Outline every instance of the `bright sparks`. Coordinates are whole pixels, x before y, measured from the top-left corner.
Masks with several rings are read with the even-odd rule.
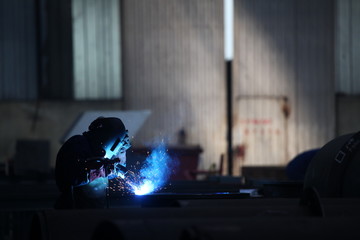
[[[141,183],[136,184],[132,184],[133,190],[136,195],[145,195],[151,193],[160,189],[166,182],[171,174],[173,169],[176,165],[176,161],[170,158],[166,150],[164,142],[157,146],[146,159],[142,168],[140,171],[140,179],[142,179]]]

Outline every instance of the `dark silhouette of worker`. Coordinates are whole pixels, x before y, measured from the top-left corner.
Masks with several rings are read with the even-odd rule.
[[[111,117],[99,117],[90,124],[87,131],[80,135],[76,135],[67,140],[60,149],[57,155],[55,172],[56,182],[61,194],[55,205],[56,209],[79,208],[103,208],[107,206],[106,199],[108,188],[109,179],[120,176],[124,178],[129,172],[126,168],[126,150],[131,146],[127,132],[123,123],[119,118]]]

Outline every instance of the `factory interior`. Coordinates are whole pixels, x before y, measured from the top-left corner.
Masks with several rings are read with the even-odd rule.
[[[119,239],[194,240],[215,239],[358,239],[360,235],[357,224],[360,219],[360,67],[360,0],[0,0],[0,239],[9,240],[34,239],[54,240],[61,239]],[[59,209],[57,203],[65,193],[59,185],[58,173],[60,149],[75,136],[82,136],[103,126],[90,127],[98,117],[122,119],[129,140],[123,172],[110,179],[108,165],[115,171],[122,158],[103,157],[96,169],[84,168],[87,183],[71,183],[71,207]],[[94,189],[100,178],[106,181],[100,208],[82,205],[78,193],[87,187]],[[91,179],[91,172],[104,168],[105,174]],[[114,151],[119,143],[119,136],[111,149],[102,148],[102,152]],[[72,176],[74,169],[65,167],[65,177]],[[136,180],[126,181],[129,171]]]

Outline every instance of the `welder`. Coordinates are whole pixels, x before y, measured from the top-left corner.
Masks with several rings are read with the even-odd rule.
[[[57,155],[55,171],[56,184],[61,192],[61,194],[54,207],[58,209],[75,208],[105,208],[107,205],[108,185],[110,179],[119,177],[125,179],[129,177],[133,177],[133,173],[126,168],[126,150],[131,146],[127,131],[123,123],[119,118],[111,117],[99,117],[93,121],[82,135],[76,135],[67,140],[60,149]]]

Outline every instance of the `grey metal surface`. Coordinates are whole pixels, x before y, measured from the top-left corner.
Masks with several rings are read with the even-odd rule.
[[[151,115],[151,111],[147,110],[137,111],[114,111],[109,110],[107,111],[86,111],[81,114],[76,118],[71,126],[64,135],[61,140],[61,142],[65,142],[69,138],[75,135],[81,134],[89,129],[88,127],[92,121],[99,117],[116,117],[120,118],[123,122],[126,128],[131,139],[136,135],[147,119]]]

